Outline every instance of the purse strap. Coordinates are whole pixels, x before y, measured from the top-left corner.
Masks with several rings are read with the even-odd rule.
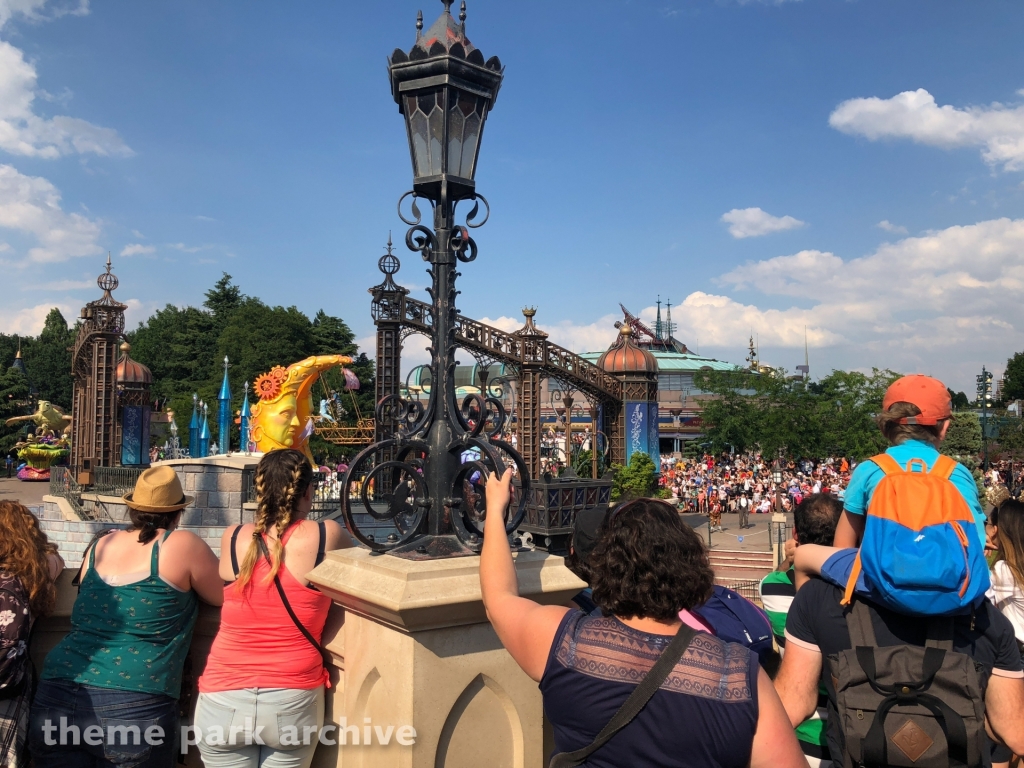
[[[295,625],[304,637],[320,654],[325,668],[333,666],[333,658],[329,653],[313,636],[297,617],[292,608],[278,576],[275,573],[274,582],[282,602],[288,614]],[[262,555],[272,566],[272,560],[262,536],[258,536],[256,540]]]
[[[698,631],[682,623],[677,633],[663,651],[654,665],[590,745],[575,751],[553,755],[548,768],[573,768],[581,764],[635,718],[659,689],[679,661]]]

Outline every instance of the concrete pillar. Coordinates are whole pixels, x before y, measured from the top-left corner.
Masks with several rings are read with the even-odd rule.
[[[415,561],[352,549],[327,554],[327,559],[309,576],[312,582],[346,609],[343,626],[326,647],[344,658],[342,677],[329,693],[326,721],[351,726],[380,726],[386,734],[387,726],[416,728],[415,744],[382,746],[373,730],[373,745],[318,747],[313,765],[346,768],[521,768],[541,768],[545,763],[542,700],[537,686],[506,653],[485,616],[479,589],[479,558]],[[584,585],[556,557],[539,552],[518,553],[516,564],[521,593],[545,604],[563,604]]]

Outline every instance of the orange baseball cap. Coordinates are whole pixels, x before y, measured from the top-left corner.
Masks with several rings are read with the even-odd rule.
[[[951,399],[945,385],[937,379],[921,374],[903,376],[891,384],[885,394],[882,405],[884,410],[888,410],[896,402],[907,402],[917,406],[921,411],[920,415],[900,419],[900,424],[923,425],[934,425],[941,421],[951,417]]]

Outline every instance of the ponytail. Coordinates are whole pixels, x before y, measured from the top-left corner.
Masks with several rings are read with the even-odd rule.
[[[272,526],[276,531],[277,536],[268,540],[271,568],[267,583],[277,576],[284,559],[284,551],[281,538],[295,517],[298,505],[313,480],[312,469],[303,453],[292,449],[283,449],[268,453],[261,460],[256,469],[254,483],[257,495],[257,507],[254,519],[254,532],[240,566],[237,584],[244,589],[251,581],[255,566],[260,556],[259,540]]]

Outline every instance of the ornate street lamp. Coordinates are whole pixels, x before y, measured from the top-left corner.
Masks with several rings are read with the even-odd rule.
[[[456,288],[457,262],[473,262],[478,249],[468,230],[485,224],[490,211],[486,200],[475,192],[475,173],[484,124],[500,88],[504,69],[496,56],[487,61],[465,36],[465,2],[456,23],[447,0],[442,15],[423,33],[422,13],[418,14],[416,43],[408,53],[397,49],[388,61],[392,94],[405,120],[413,169],[413,188],[399,199],[399,216],[409,227],[405,244],[429,263],[431,306],[430,387],[426,402],[387,395],[377,404],[376,419],[390,434],[356,456],[346,475],[341,505],[346,524],[353,536],[372,549],[416,560],[477,554],[483,544],[484,479],[490,471],[503,472],[508,461],[518,468],[518,496],[506,521],[506,532],[512,533],[525,515],[530,480],[526,464],[512,446],[501,439],[506,413],[502,403],[484,390],[457,401],[455,381]],[[374,531],[394,526],[383,542],[359,529],[366,514],[377,524]],[[462,200],[472,204],[463,225],[456,224],[456,207]],[[421,202],[433,208],[433,229],[421,224]],[[411,218],[403,214],[401,202],[411,196]],[[398,267],[396,258],[385,274],[394,274]],[[481,201],[487,212],[478,220]]]

